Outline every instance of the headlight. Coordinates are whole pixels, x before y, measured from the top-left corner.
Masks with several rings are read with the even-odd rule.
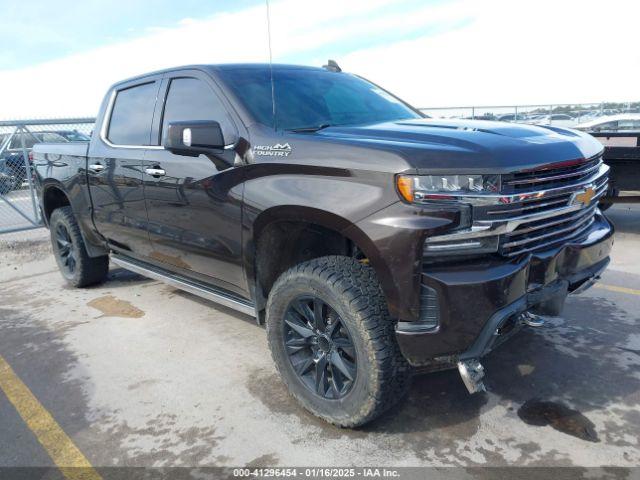
[[[416,176],[398,175],[396,178],[397,188],[402,197],[409,202],[419,202],[425,200],[443,200],[460,195],[478,194],[479,195],[499,192],[500,188],[500,175],[456,174],[458,175],[436,175]]]

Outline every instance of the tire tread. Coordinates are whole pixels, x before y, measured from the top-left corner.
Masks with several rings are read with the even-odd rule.
[[[303,397],[291,392],[305,407],[317,416],[335,425],[342,427],[357,427],[374,419],[398,402],[404,395],[408,389],[411,377],[411,369],[401,353],[395,337],[395,322],[390,318],[385,298],[373,268],[350,257],[342,256],[324,256],[298,264],[282,274],[275,283],[271,291],[274,295],[291,282],[299,282],[301,278],[312,276],[324,282],[344,297],[362,330],[370,351],[373,355],[373,371],[369,373],[370,380],[369,401],[364,404],[359,413],[348,418],[327,417],[313,411]],[[273,300],[273,295],[269,295],[267,312]],[[282,375],[282,370],[276,360],[276,365]],[[270,323],[267,319],[268,329]]]
[[[101,283],[106,277],[108,273],[109,263],[109,259],[108,255],[96,257],[91,257],[88,255],[80,229],[72,210],[71,206],[64,206],[52,211],[50,223],[52,230],[52,243],[53,241],[53,226],[59,221],[63,221],[66,225],[73,242],[78,246],[77,271],[77,275],[74,275],[74,279],[66,279],[74,287],[81,288]]]

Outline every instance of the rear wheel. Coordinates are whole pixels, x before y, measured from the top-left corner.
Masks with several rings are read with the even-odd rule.
[[[372,269],[349,257],[331,256],[305,262],[282,274],[271,290],[267,307],[267,331],[270,348],[276,365],[291,394],[309,411],[329,422],[342,427],[356,427],[374,419],[402,398],[410,382],[410,369],[400,352],[395,339],[394,325],[389,316],[385,299]]]
[[[50,218],[50,230],[53,252],[62,275],[68,283],[75,287],[83,287],[102,282],[107,277],[109,260],[107,256],[89,257],[78,225],[70,206],[55,209]]]

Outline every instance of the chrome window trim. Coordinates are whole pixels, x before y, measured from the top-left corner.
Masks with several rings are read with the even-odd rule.
[[[158,145],[159,146],[151,145],[146,146],[144,145],[133,145],[113,144],[107,137],[108,129],[111,119],[112,112],[115,102],[118,90],[114,89],[111,94],[103,119],[100,131],[100,140],[111,148],[130,149],[144,149],[161,150],[165,147]],[[133,88],[132,86],[127,88]]]
[[[131,145],[115,144],[108,140],[107,135],[108,128],[111,118],[111,116],[118,90],[113,89],[105,113],[100,130],[100,137],[101,141],[111,148],[130,149],[140,149],[161,150],[165,150],[165,147],[161,145]],[[226,150],[230,150],[234,148],[236,144],[232,143],[222,147]]]

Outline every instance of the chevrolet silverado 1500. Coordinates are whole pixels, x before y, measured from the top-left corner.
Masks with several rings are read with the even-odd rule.
[[[559,315],[568,294],[587,289],[607,265],[613,241],[613,228],[597,207],[607,188],[608,167],[602,162],[602,145],[586,133],[553,126],[532,126],[483,121],[432,120],[380,87],[331,65],[327,69],[282,65],[239,64],[191,66],[160,71],[117,83],[106,93],[90,143],[35,144],[33,151],[40,205],[51,234],[54,255],[66,281],[79,288],[106,280],[110,259],[113,264],[165,282],[247,314],[265,324],[272,357],[291,394],[309,411],[336,425],[351,427],[370,421],[401,398],[416,367],[429,371],[456,366],[470,392],[483,390],[481,358],[523,326],[539,326],[547,315]]]

